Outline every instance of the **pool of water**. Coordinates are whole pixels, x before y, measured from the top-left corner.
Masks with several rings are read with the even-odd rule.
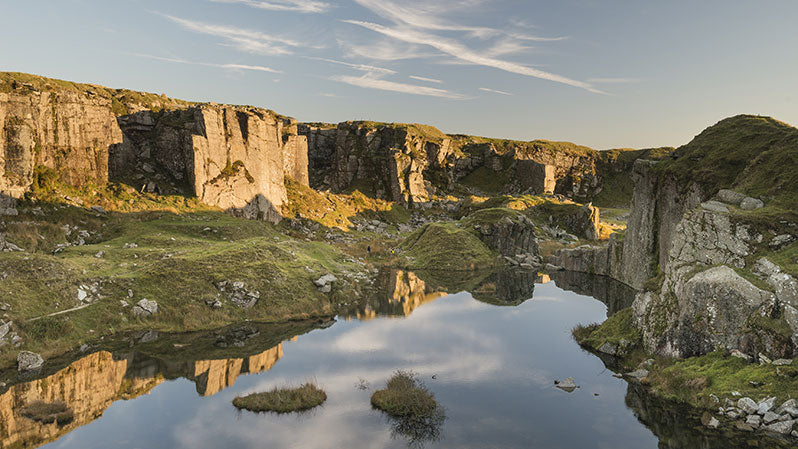
[[[635,449],[658,448],[660,438],[646,425],[638,419],[645,401],[622,380],[614,377],[599,358],[579,348],[569,333],[575,324],[601,321],[631,300],[622,287],[581,275],[563,275],[556,281],[523,277],[524,288],[513,288],[511,297],[485,302],[485,295],[465,293],[442,294],[411,273],[398,273],[377,303],[362,307],[325,329],[283,329],[284,338],[264,339],[267,332],[259,328],[240,328],[231,333],[210,335],[215,349],[208,353],[183,355],[197,340],[174,342],[156,334],[138,335],[138,343],[161,346],[159,357],[121,349],[91,352],[47,377],[16,385],[0,396],[0,412],[5,422],[0,431],[0,446],[45,444],[49,448],[335,448],[403,448],[407,447],[462,448],[590,448]],[[417,439],[398,431],[394,422],[370,405],[369,397],[397,370],[413,370],[446,409],[446,419],[433,433]],[[320,407],[302,414],[260,414],[237,411],[230,402],[236,396],[309,381],[314,380],[327,392],[328,400]],[[19,408],[34,398],[49,401],[64,400],[75,412],[74,422],[64,425],[37,423],[19,416]],[[555,388],[555,381],[573,377],[580,387],[571,393]],[[482,285],[481,290],[503,291],[494,281]]]

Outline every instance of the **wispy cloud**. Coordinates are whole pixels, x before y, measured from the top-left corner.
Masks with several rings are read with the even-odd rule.
[[[188,30],[199,33],[220,37],[228,41],[228,44],[239,50],[246,52],[267,55],[285,55],[293,53],[293,48],[306,46],[300,42],[282,37],[271,35],[257,31],[229,26],[212,24],[185,19],[165,14],[157,13]]]
[[[173,63],[212,67],[233,70],[241,70],[256,71],[272,73],[284,73],[280,71],[265,66],[255,65],[235,64],[231,63],[227,64],[209,63],[205,62],[196,62],[178,58],[161,57],[159,56],[135,53],[134,56],[156,60]]]
[[[424,77],[412,75],[409,78],[421,81],[439,84],[443,84],[441,80]]]
[[[384,74],[396,74],[397,72],[393,70],[385,68],[370,65],[350,63],[331,59],[314,57],[308,59],[312,59],[349,67],[358,70],[365,72]]]
[[[331,80],[363,88],[382,90],[408,94],[444,98],[461,100],[469,98],[463,95],[443,89],[395,82],[382,79],[377,75],[368,73],[359,77],[342,75],[330,77]]]
[[[543,79],[581,88],[594,93],[603,93],[588,83],[576,80],[570,78],[479,53],[469,48],[455,40],[431,34],[411,28],[401,27],[392,28],[373,23],[353,20],[344,21],[408,43],[429,46],[441,52],[470,63],[494,68],[517,74]]]
[[[210,0],[219,3],[237,3],[260,9],[276,11],[288,11],[304,13],[322,13],[327,11],[332,8],[331,4],[325,2],[312,0],[277,0],[267,1],[245,0]]]
[[[592,83],[603,84],[614,84],[635,83],[641,81],[636,78],[591,78],[587,80]]]
[[[479,90],[492,93],[504,95],[509,96],[513,96],[514,94],[507,92],[499,90],[482,87],[480,87]]]
[[[401,60],[425,58],[436,56],[439,54],[429,51],[422,51],[422,47],[413,45],[401,44],[391,40],[381,40],[364,44],[359,44],[339,39],[338,44],[343,49],[345,54],[350,57],[360,57],[373,60],[384,61],[397,61]]]

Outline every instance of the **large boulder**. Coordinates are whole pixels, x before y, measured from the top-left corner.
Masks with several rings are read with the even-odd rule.
[[[674,292],[643,292],[636,297],[633,308],[638,325],[643,331],[646,348],[650,351],[673,357],[685,357],[704,354],[720,348],[733,349],[741,347],[748,328],[750,317],[761,312],[771,312],[776,300],[772,293],[758,288],[727,266],[717,266],[703,271],[676,285]]]

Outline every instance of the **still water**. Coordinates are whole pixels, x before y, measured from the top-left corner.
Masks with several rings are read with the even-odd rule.
[[[659,447],[659,433],[669,433],[680,413],[666,413],[666,423],[643,424],[637,416],[646,415],[646,399],[607,369],[600,359],[578,347],[569,332],[578,323],[599,322],[632,300],[622,286],[581,275],[562,275],[553,281],[528,274],[493,277],[467,292],[444,294],[420,275],[390,271],[380,296],[357,306],[327,329],[297,324],[268,328],[248,324],[212,334],[175,337],[146,333],[106,350],[93,349],[45,377],[12,386],[0,398],[0,447],[20,445],[54,448],[390,448],[423,447],[446,448],[583,448],[642,449]],[[370,406],[369,397],[396,370],[412,370],[420,377],[447,411],[436,438],[416,441],[394,431],[393,422]],[[302,414],[275,415],[238,412],[230,403],[235,396],[298,383],[314,379],[329,395],[323,406]],[[62,426],[34,422],[18,415],[19,408],[33,399],[66,402],[75,412],[74,422]],[[666,447],[716,447],[699,434]],[[573,377],[580,388],[570,393],[555,388],[553,381]]]

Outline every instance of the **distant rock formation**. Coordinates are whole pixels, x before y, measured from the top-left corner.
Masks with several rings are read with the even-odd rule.
[[[578,200],[589,201],[603,191],[605,179],[629,173],[633,160],[643,155],[654,156],[649,150],[602,152],[565,142],[534,141],[528,142],[483,138],[461,135],[446,135],[432,126],[413,124],[391,124],[349,121],[338,124],[299,124],[299,134],[307,137],[311,187],[328,188],[338,192],[357,189],[380,198],[411,204],[427,203],[433,195],[453,192],[459,186],[490,194],[527,192],[536,194],[559,193]]]

